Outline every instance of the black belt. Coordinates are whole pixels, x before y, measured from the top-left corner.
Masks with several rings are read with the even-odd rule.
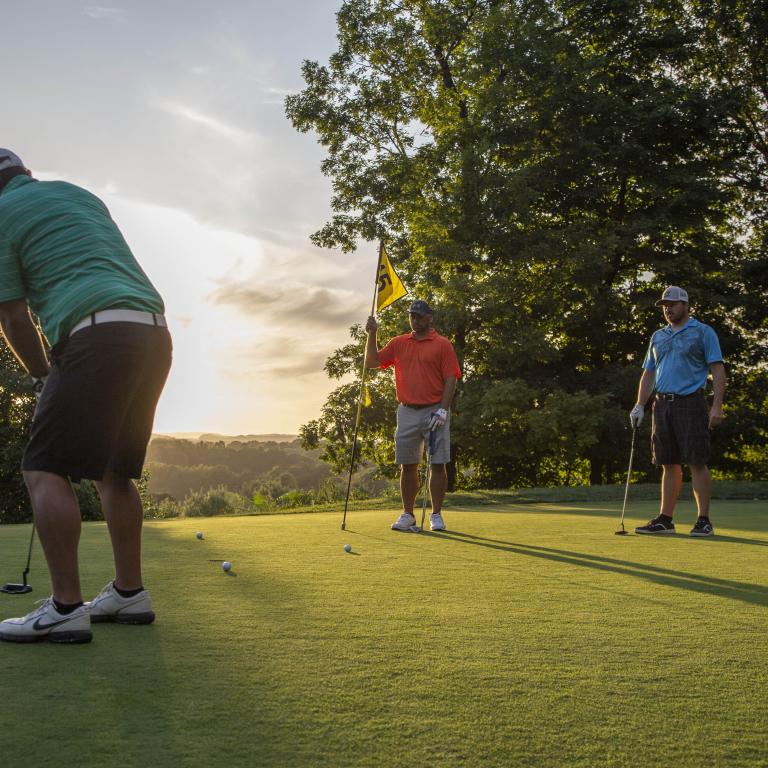
[[[440,402],[435,403],[421,404],[416,404],[402,403],[400,404],[408,408],[415,409],[419,409],[423,408],[439,406]]]
[[[701,389],[686,395],[677,394],[673,393],[656,393],[656,400],[663,400],[671,402],[680,399],[684,399],[703,395],[704,390]]]

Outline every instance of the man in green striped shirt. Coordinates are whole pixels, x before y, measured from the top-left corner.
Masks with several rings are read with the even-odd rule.
[[[89,642],[92,620],[144,625],[155,619],[148,591],[144,589],[141,570],[141,530],[144,512],[133,479],[140,477],[158,400],[170,367],[172,350],[161,297],[142,270],[102,201],[81,187],[61,181],[37,181],[15,153],[0,148],[0,327],[8,344],[32,378],[38,400],[22,469],[52,580],[53,596],[28,616],[0,621],[0,641]],[[98,490],[111,537],[116,576],[91,603],[83,604],[79,575],[80,510],[70,482],[91,479]]]

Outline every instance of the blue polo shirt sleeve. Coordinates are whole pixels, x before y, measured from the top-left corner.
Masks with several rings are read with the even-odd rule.
[[[655,357],[653,353],[653,347],[655,335],[654,333],[649,343],[645,357],[642,366],[643,369],[652,371],[656,369]]]
[[[0,302],[10,301],[25,297],[26,293],[23,279],[17,257],[10,239],[4,238],[0,234]]]
[[[720,347],[718,338],[715,332],[710,326],[704,325],[703,341],[705,357],[707,364],[711,364],[717,362],[723,362],[723,358]]]

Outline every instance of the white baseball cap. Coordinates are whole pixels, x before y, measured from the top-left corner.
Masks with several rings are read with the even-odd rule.
[[[26,167],[21,159],[14,153],[9,150],[0,147],[0,171],[15,167],[25,169]]]
[[[661,306],[665,302],[674,302],[681,301],[687,303],[689,302],[689,297],[686,290],[677,286],[668,286],[664,291],[660,300],[654,303],[657,306]]]

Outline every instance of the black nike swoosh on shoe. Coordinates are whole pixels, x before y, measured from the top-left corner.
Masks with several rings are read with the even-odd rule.
[[[61,620],[52,622],[47,624],[41,624],[41,618],[43,617],[37,619],[33,624],[32,628],[37,631],[43,631],[59,625],[66,623],[74,618],[73,616],[69,615]]]

